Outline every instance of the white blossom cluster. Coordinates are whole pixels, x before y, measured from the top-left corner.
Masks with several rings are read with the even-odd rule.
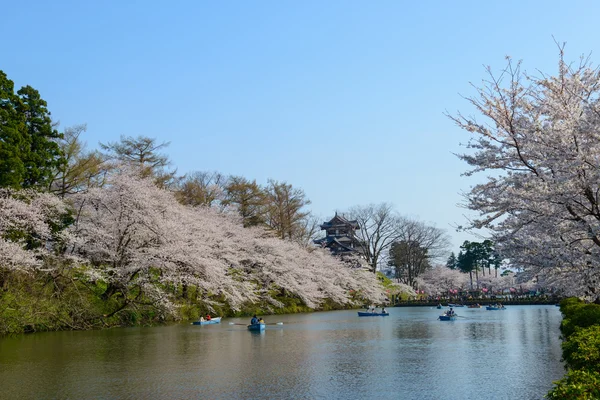
[[[0,192],[0,264],[6,268],[28,272],[35,268],[43,268],[43,258],[49,255],[49,249],[50,243],[60,239],[57,234],[52,233],[51,226],[58,224],[61,216],[66,213],[67,207],[60,199],[50,194],[26,190],[17,193],[3,188]]]
[[[322,250],[310,251],[295,243],[274,238],[259,228],[243,228],[238,219],[212,208],[184,206],[177,202],[172,193],[156,187],[152,181],[124,168],[115,173],[103,188],[91,188],[68,199],[75,221],[60,238],[67,250],[62,256],[78,261],[90,280],[106,282],[108,287],[126,293],[141,293],[167,310],[174,310],[168,288],[184,285],[196,288],[201,301],[212,302],[216,297],[227,301],[235,310],[244,303],[265,300],[276,306],[282,305],[272,295],[280,292],[298,297],[309,307],[317,308],[327,298],[344,305],[352,302],[352,293],[359,292],[362,297],[378,303],[385,299],[383,289],[373,274],[363,270],[351,268]],[[26,200],[4,193],[0,199],[0,264],[15,269],[50,268],[42,260],[54,251],[50,245],[43,245],[34,250],[27,249],[26,238],[11,233],[27,232],[42,240],[57,240],[51,233],[52,218],[57,218],[67,210],[66,204],[50,194],[30,194]]]
[[[417,280],[419,288],[429,295],[443,295],[448,294],[450,290],[464,290],[469,289],[469,275],[458,270],[454,270],[446,267],[437,267],[426,270]]]
[[[578,64],[570,65],[565,62],[561,48],[558,75],[533,77],[521,72],[520,65],[510,62],[500,77],[491,77],[470,101],[485,118],[484,122],[460,115],[451,118],[460,126],[475,135],[468,145],[472,152],[458,156],[473,168],[467,174],[488,171],[486,182],[473,187],[467,197],[467,207],[480,213],[480,217],[472,226],[490,228],[498,250],[516,266],[530,270],[546,280],[546,284],[563,290],[567,294],[594,298],[599,297],[600,237],[600,72],[584,59]]]

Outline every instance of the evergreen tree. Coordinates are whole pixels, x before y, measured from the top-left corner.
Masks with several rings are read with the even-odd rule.
[[[457,265],[460,270],[464,272],[469,272],[471,279],[471,288],[472,286],[472,273],[475,272],[477,282],[479,278],[478,274],[481,269],[485,277],[485,268],[488,267],[488,273],[491,277],[491,266],[495,268],[495,274],[497,278],[497,270],[501,263],[501,259],[497,252],[496,252],[492,241],[488,240],[484,240],[483,242],[473,242],[465,241],[461,247],[457,260]]]
[[[454,270],[458,268],[458,261],[454,252],[451,252],[451,253],[446,263],[446,267],[447,267]]]
[[[25,174],[25,166],[21,156],[22,151],[25,147],[25,139],[23,135],[24,124],[23,115],[18,113],[15,104],[19,102],[18,98],[14,93],[14,83],[8,79],[6,74],[0,70],[0,187],[7,187],[20,188]]]
[[[462,246],[457,258],[457,266],[460,271],[464,273],[469,273],[470,281],[470,288],[473,289],[473,279],[472,274],[476,267],[475,257],[473,252],[469,251],[470,247],[470,241],[465,241]]]
[[[25,86],[16,93],[20,96],[20,101],[16,103],[16,111],[24,117],[26,138],[25,147],[21,155],[25,169],[25,173],[22,183],[23,188],[39,188],[48,189],[55,169],[62,163],[63,156],[57,141],[61,136],[57,130],[53,128],[50,113],[47,108],[47,103],[40,97],[39,92],[30,86]]]
[[[0,71],[0,187],[48,189],[56,168],[60,165],[63,156],[57,142],[61,135],[53,128],[46,102],[40,97],[39,92],[30,86],[22,87],[15,95],[14,90],[14,84],[3,71]]]

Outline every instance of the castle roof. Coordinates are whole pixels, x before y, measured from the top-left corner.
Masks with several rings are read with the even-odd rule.
[[[319,226],[322,230],[332,228],[330,227],[339,226],[346,226],[350,225],[351,226],[355,229],[359,229],[358,221],[354,220],[349,220],[337,214],[337,211],[335,215],[330,221],[328,221]]]

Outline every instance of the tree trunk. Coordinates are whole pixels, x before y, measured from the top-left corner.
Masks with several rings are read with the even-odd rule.
[[[469,271],[470,277],[470,287],[472,291],[473,288],[473,282],[472,271]]]
[[[188,290],[188,285],[184,283],[183,285],[182,283],[182,298],[185,299],[187,298]]]

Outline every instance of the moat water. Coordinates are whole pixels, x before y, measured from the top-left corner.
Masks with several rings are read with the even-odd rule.
[[[267,323],[283,322],[283,325],[269,325],[263,333],[248,332],[244,325],[249,319],[223,319],[221,324],[195,326],[188,323],[148,328],[123,328],[100,331],[40,333],[0,339],[0,399],[336,399],[541,399],[558,379],[565,373],[561,358],[559,325],[562,318],[559,308],[554,306],[508,306],[506,311],[461,308],[455,309],[460,317],[455,321],[438,321],[441,310],[428,307],[391,308],[389,317],[358,317],[356,311],[341,311],[264,317]]]

